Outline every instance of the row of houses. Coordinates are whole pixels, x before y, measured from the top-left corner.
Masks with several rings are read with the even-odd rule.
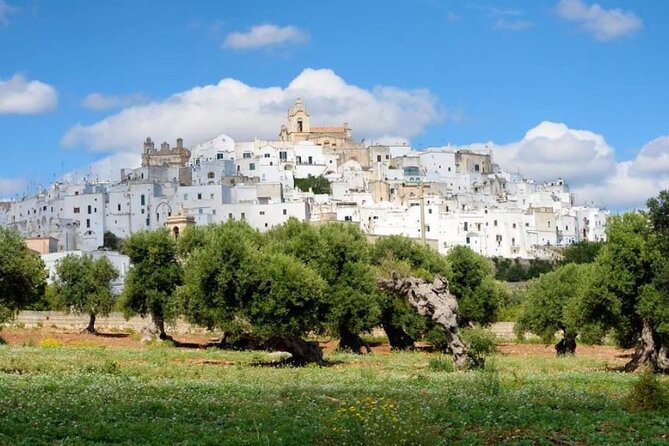
[[[18,229],[27,239],[49,239],[45,251],[93,251],[102,246],[105,231],[123,238],[137,231],[166,227],[179,208],[198,225],[241,220],[262,231],[283,223],[289,218],[317,222],[342,221],[357,225],[371,237],[399,234],[422,240],[444,253],[454,246],[465,245],[484,255],[527,258],[551,256],[555,248],[583,240],[599,241],[604,239],[608,212],[595,207],[574,206],[574,197],[562,179],[542,184],[505,170],[494,162],[492,151],[484,146],[429,148],[418,152],[407,145],[367,145],[353,140],[347,123],[339,127],[312,127],[305,105],[299,100],[289,109],[287,125],[282,126],[276,140],[235,141],[225,134],[186,149],[180,138],[172,148],[166,141],[157,147],[149,137],[143,142],[141,167],[121,170],[117,178],[76,183],[56,182],[36,194],[0,204],[0,224]],[[294,181],[321,175],[331,183],[329,193],[299,190]]]

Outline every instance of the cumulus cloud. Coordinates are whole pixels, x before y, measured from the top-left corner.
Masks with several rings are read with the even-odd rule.
[[[0,177],[0,197],[8,197],[17,193],[24,191],[28,183],[25,178],[8,178]]]
[[[136,93],[125,95],[106,95],[95,92],[87,95],[82,101],[82,106],[89,109],[98,111],[111,109],[122,108],[147,102],[147,98],[141,93]]]
[[[227,35],[223,43],[223,47],[240,50],[248,50],[257,49],[282,45],[291,45],[304,43],[309,40],[309,35],[305,32],[294,26],[288,26],[282,27],[272,24],[255,25],[249,30],[245,32],[233,32]]]
[[[14,13],[18,12],[19,8],[11,5],[2,0],[0,0],[0,26],[7,26],[9,23],[9,16]]]
[[[521,31],[529,28],[533,26],[533,23],[529,21],[517,20],[510,20],[503,17],[499,17],[495,23],[494,29],[504,31]]]
[[[6,80],[0,79],[0,114],[22,114],[26,115],[35,114],[40,114],[54,110],[57,106],[58,94],[54,87],[45,83],[36,80],[28,81],[22,74],[17,74]]]
[[[624,11],[620,9],[612,9],[606,10],[596,3],[589,5],[580,0],[560,0],[556,8],[558,15],[563,19],[574,22],[579,23],[582,29],[593,34],[596,39],[602,41],[607,41],[630,35],[642,28],[642,20],[632,12]]]
[[[643,208],[646,200],[656,195],[659,190],[669,188],[669,136],[662,136],[646,144],[631,161],[615,161],[615,150],[608,144],[603,136],[592,131],[571,129],[563,123],[543,122],[527,132],[521,140],[504,145],[497,145],[493,143],[471,145],[467,148],[492,148],[495,161],[506,171],[519,172],[524,176],[539,181],[553,180],[560,177],[565,179],[576,196],[577,203],[584,203],[607,207],[616,210]]]
[[[286,122],[286,112],[297,97],[302,98],[311,116],[312,125],[338,125],[349,122],[356,137],[370,140],[383,136],[410,138],[421,133],[429,125],[441,119],[442,115],[435,98],[428,90],[405,90],[394,87],[382,86],[366,89],[348,83],[329,69],[306,69],[286,87],[257,88],[233,79],[224,79],[216,84],[197,87],[173,95],[164,100],[127,108],[91,125],[76,124],[64,136],[61,142],[64,147],[84,146],[95,151],[114,151],[139,152],[144,138],[151,136],[158,141],[172,141],[182,136],[187,145],[194,145],[223,132],[238,140],[250,140],[254,138],[277,138],[280,126]]]
[[[606,142],[603,136],[586,130],[577,130],[568,128],[565,124],[545,121],[527,132],[522,140],[506,145],[497,147],[494,153],[495,159],[508,170],[514,171],[518,170],[524,175],[539,180],[546,180],[564,176],[573,185],[583,184],[590,181],[594,178],[602,178],[610,174],[615,165],[614,151]]]

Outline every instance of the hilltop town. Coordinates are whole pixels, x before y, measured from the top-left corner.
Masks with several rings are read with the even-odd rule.
[[[600,208],[574,205],[574,196],[563,179],[540,184],[496,164],[492,151],[486,147],[435,147],[418,151],[407,145],[369,145],[354,140],[348,123],[332,127],[314,127],[306,105],[299,98],[288,111],[286,124],[280,127],[277,140],[235,141],[225,134],[187,148],[180,138],[173,147],[165,141],[158,146],[149,136],[143,143],[141,168],[121,169],[120,179],[59,181],[33,195],[0,204],[0,224],[16,229],[28,240],[29,246],[43,254],[77,251],[94,251],[103,246],[105,232],[124,238],[137,231],[167,227],[176,236],[189,224],[204,225],[232,220],[244,220],[253,227],[263,231],[294,218],[315,223],[342,221],[357,225],[371,238],[398,234],[421,240],[443,254],[455,246],[464,245],[483,255],[511,258],[550,258],[557,248],[581,241],[603,241],[609,212]]]

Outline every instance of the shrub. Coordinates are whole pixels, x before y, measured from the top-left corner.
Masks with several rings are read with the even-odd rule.
[[[450,373],[455,371],[456,369],[455,365],[451,357],[440,356],[435,358],[431,358],[428,364],[429,371]]]
[[[464,328],[460,333],[463,340],[469,348],[469,352],[476,357],[484,359],[488,355],[496,351],[497,343],[497,338],[495,334],[488,330],[481,328]]]
[[[645,371],[633,385],[627,397],[627,404],[630,409],[640,411],[665,409],[669,407],[669,394],[666,389],[655,374],[650,371]]]

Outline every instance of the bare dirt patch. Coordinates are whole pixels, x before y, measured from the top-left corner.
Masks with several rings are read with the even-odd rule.
[[[140,336],[136,333],[114,332],[102,332],[97,334],[82,333],[78,331],[44,326],[45,327],[27,328],[5,327],[0,331],[0,337],[4,339],[7,344],[20,346],[25,345],[40,346],[44,340],[55,340],[64,346],[79,347],[83,346],[90,347],[129,348],[142,349],[147,347],[140,340]],[[633,350],[625,350],[610,346],[596,346],[578,345],[575,353],[579,356],[585,356],[623,364],[628,361]],[[520,344],[506,343],[498,346],[498,350],[503,354],[515,357],[555,357],[555,350],[552,345],[532,344]],[[203,335],[175,335],[175,345],[187,348],[205,348],[212,343],[211,336]],[[372,354],[391,354],[391,349],[389,343],[372,343]],[[320,345],[326,355],[335,351],[339,342],[335,339],[321,342]],[[429,344],[419,343],[416,349],[424,351],[429,350]]]

